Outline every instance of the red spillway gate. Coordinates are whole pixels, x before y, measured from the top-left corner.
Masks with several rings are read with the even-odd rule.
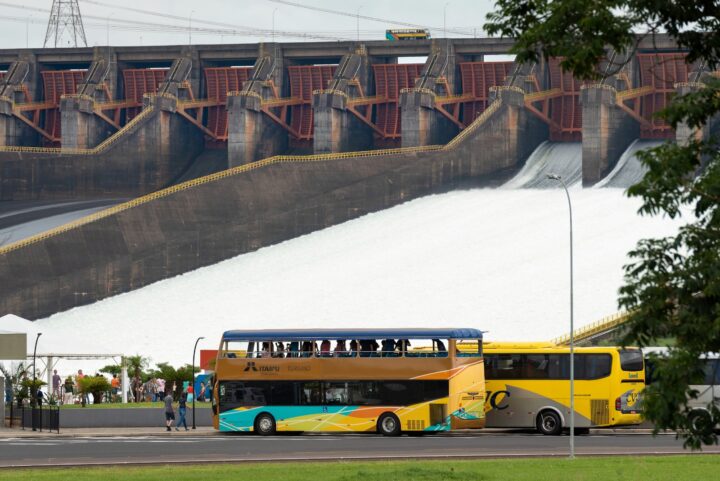
[[[653,93],[641,97],[640,112],[642,117],[649,122],[645,125],[641,125],[641,138],[648,139],[655,139],[674,138],[674,133],[670,126],[664,120],[652,117],[655,113],[666,107],[670,101],[671,96],[675,94],[675,83],[682,82],[687,82],[689,74],[689,66],[686,62],[686,55],[681,53],[655,53],[651,54],[638,54],[639,74],[641,87],[650,86],[654,89]]]
[[[462,95],[471,95],[475,98],[473,100],[462,104],[462,120],[465,125],[468,125],[480,115],[487,107],[489,103],[489,91],[491,87],[504,85],[506,77],[510,75],[514,66],[514,62],[462,62],[460,66],[462,89]]]
[[[41,72],[43,80],[45,102],[50,103],[53,107],[46,110],[44,130],[54,139],[60,139],[61,133],[61,118],[59,107],[61,96],[67,94],[73,94],[77,93],[77,85],[82,83],[87,70],[69,70],[63,71],[59,70],[57,71],[45,71]]]
[[[207,125],[208,130],[212,131],[218,139],[226,140],[228,135],[227,94],[228,92],[241,90],[244,82],[248,80],[252,69],[251,67],[213,67],[204,69],[207,89],[207,98],[210,100],[216,100],[224,105],[219,105],[208,107],[207,118]]]
[[[404,88],[412,88],[422,69],[424,64],[375,64],[373,67],[377,97],[383,97],[385,102],[377,103],[375,123],[380,130],[384,132],[385,138],[394,139],[400,138],[401,132],[401,121],[399,103],[400,91]]]
[[[310,140],[313,136],[313,121],[312,100],[313,90],[325,89],[332,78],[337,65],[317,65],[315,66],[289,66],[288,71],[290,82],[291,97],[303,100],[303,103],[299,105],[293,105],[291,109],[291,126],[299,135],[299,140]]]
[[[138,104],[138,106],[128,107],[126,111],[126,121],[130,121],[134,117],[142,110],[143,96],[147,93],[154,93],[158,91],[160,85],[164,80],[169,69],[127,69],[123,70],[125,100]]]
[[[582,82],[574,78],[572,73],[563,71],[560,66],[561,58],[553,58],[548,62],[549,78],[549,89],[557,89],[561,90],[561,95],[550,99],[550,118],[553,122],[550,126],[550,141],[577,142],[582,141],[582,111],[579,98]]]

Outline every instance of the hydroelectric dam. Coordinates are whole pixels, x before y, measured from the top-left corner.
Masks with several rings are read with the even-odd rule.
[[[545,175],[551,171],[587,188],[628,187],[644,173],[634,153],[665,141],[685,142],[691,131],[682,126],[676,131],[654,115],[673,95],[700,88],[712,72],[686,62],[685,54],[665,37],[642,40],[631,58],[610,50],[602,82],[582,82],[561,70],[559,58],[526,65],[498,59],[509,53],[513,40],[496,38],[350,42],[0,50],[0,242],[0,312],[35,319],[95,301],[430,194],[471,187],[548,188]],[[700,135],[712,135],[715,125],[710,123]],[[424,63],[406,63],[420,57]]]

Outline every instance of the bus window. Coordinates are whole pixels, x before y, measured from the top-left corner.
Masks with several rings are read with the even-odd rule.
[[[704,385],[716,385],[720,384],[720,359],[705,359],[704,362],[704,372],[705,378]]]
[[[521,367],[522,356],[519,354],[501,354],[497,355],[486,356],[486,379],[520,379],[523,377]]]
[[[582,375],[579,379],[590,380],[600,379],[609,376],[611,373],[612,359],[610,355],[606,354],[589,354],[581,356],[584,358],[584,363]]]
[[[324,387],[325,399],[325,404],[332,405],[348,405],[348,394],[347,383],[343,382],[326,382]]]
[[[624,371],[629,371],[633,372],[638,371],[642,371],[644,368],[642,351],[638,349],[628,350],[619,350],[620,358],[621,369]]]
[[[317,381],[313,381],[309,382],[305,382],[302,384],[303,404],[313,405],[317,405],[322,404],[322,396],[321,383]]]

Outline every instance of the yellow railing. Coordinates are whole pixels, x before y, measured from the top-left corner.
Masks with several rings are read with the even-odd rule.
[[[431,95],[435,96],[436,94],[437,93],[433,90],[428,88],[420,87],[405,87],[400,90],[400,93],[422,93]]]
[[[560,88],[553,89],[536,92],[525,94],[525,102],[533,102],[542,100],[554,97],[563,94]]]
[[[89,101],[93,101],[96,100],[92,97],[88,95],[84,94],[79,94],[75,93],[77,94],[63,94],[61,95],[61,99],[77,99]]]
[[[317,90],[313,90],[312,94],[315,95],[325,94],[332,95],[339,95],[348,98],[348,96],[344,91],[336,89],[315,89]]]
[[[590,88],[601,89],[605,90],[616,91],[616,88],[612,86],[607,84],[596,83],[594,84],[583,84],[580,86],[580,90],[585,90]]]
[[[449,150],[453,149],[467,137],[467,136],[478,128],[488,120],[500,107],[502,103],[501,99],[496,99],[483,111],[481,115],[474,120],[469,126],[464,129],[447,144],[444,146],[443,150]]]
[[[94,155],[103,152],[122,138],[134,127],[140,122],[149,116],[155,110],[151,104],[129,122],[121,129],[113,135],[95,147],[90,149],[47,148],[37,147],[4,146],[0,148],[0,152],[35,153],[49,153],[63,155]]]
[[[63,225],[56,228],[0,248],[0,256],[10,252],[82,226],[152,201],[161,198],[201,185],[275,164],[290,163],[303,163],[318,162],[354,158],[363,158],[434,151],[442,150],[443,146],[425,146],[421,147],[414,147],[353,152],[322,154],[299,156],[278,155],[206,176],[191,180],[132,200]]]
[[[650,86],[645,86],[632,89],[618,91],[616,94],[616,101],[622,101],[628,99],[637,97],[648,94],[654,92],[654,87]]]
[[[625,323],[628,319],[628,312],[620,312],[575,330],[574,333],[574,342],[580,342],[612,330]],[[570,341],[570,335],[567,334],[551,340],[550,342],[555,345],[562,346],[568,345]]]
[[[674,84],[674,88],[676,89],[680,87],[687,87],[699,89],[702,89],[707,87],[707,85],[701,82],[679,82]]]
[[[147,203],[191,188],[275,164],[290,163],[303,163],[320,162],[354,158],[366,158],[390,155],[399,155],[448,150],[454,149],[459,143],[489,119],[501,107],[501,100],[497,99],[474,121],[450,142],[444,146],[438,145],[374,150],[354,152],[321,154],[298,156],[278,155],[185,182],[126,202],[39,234],[5,246],[0,249],[0,256],[82,226]],[[98,151],[107,148],[108,144],[114,142],[121,133],[129,129],[152,112],[152,106],[148,106],[119,132],[95,148],[80,152]],[[13,149],[34,149],[32,148],[16,148],[10,147],[0,150]],[[35,151],[47,152],[54,149],[39,149]],[[61,148],[54,151],[65,153]]]

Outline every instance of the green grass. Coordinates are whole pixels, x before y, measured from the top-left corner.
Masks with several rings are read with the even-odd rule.
[[[125,404],[121,403],[111,403],[91,404],[87,404],[85,409],[106,409],[129,408],[157,408],[159,409],[164,407],[164,402],[141,402],[139,403],[129,403]],[[82,404],[67,404],[61,406],[61,409],[83,409]],[[210,403],[206,402],[196,402],[196,409],[206,408],[210,408]],[[188,407],[191,408],[192,403],[188,403]]]
[[[321,463],[231,464],[226,465],[209,463],[199,466],[176,465],[172,466],[116,467],[0,471],[0,480],[28,480],[49,481],[73,479],[97,479],[105,481],[143,481],[152,480],[195,481],[202,479],[251,479],[255,481],[303,481],[307,480],[318,481],[441,481],[448,480],[477,481],[511,480],[516,481],[598,481],[621,480],[673,481],[711,479],[720,471],[720,455],[687,455],[659,457],[617,457],[565,459],[506,459],[469,461],[332,462]]]

